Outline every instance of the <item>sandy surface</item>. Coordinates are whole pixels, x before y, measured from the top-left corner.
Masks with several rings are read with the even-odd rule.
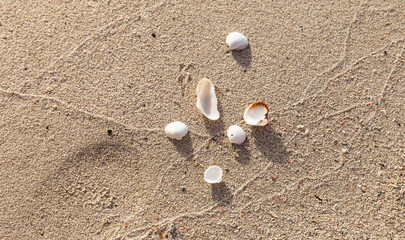
[[[0,239],[357,239],[399,239],[405,235],[405,68],[404,64],[405,6],[404,1],[223,1],[219,4],[203,1],[30,1],[1,0],[0,8]],[[214,81],[220,106],[221,119],[215,122],[207,120],[196,109],[195,86],[203,76]],[[250,103],[261,100],[267,103],[270,109],[271,124],[265,127],[250,127],[241,122],[244,110]],[[250,47],[241,52],[230,52],[225,43],[226,34],[235,30],[243,33],[250,39]],[[171,121],[184,121],[191,133],[178,143],[164,136],[163,127]],[[240,124],[248,134],[247,142],[239,147],[231,146],[224,133],[231,124]],[[224,183],[213,188],[203,181],[203,172],[209,165],[218,165],[224,169]]]

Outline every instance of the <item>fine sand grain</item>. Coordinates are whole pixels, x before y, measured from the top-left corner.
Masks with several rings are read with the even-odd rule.
[[[405,235],[405,41],[405,5],[403,0],[337,1],[200,1],[57,1],[53,0],[35,1],[0,0],[0,239],[295,239],[402,239]],[[207,120],[196,108],[196,84],[204,76],[215,84],[221,118],[217,121]],[[255,101],[264,101],[270,109],[270,124],[264,127],[251,127],[241,122],[245,108]],[[249,47],[241,52],[230,52],[225,42],[226,35],[235,30],[249,37]],[[172,121],[184,121],[191,132],[180,141],[171,140],[165,136],[164,127]],[[246,130],[247,140],[243,145],[231,146],[226,136],[226,128],[235,124]],[[204,171],[210,164],[223,168],[223,183],[212,187],[203,180]]]

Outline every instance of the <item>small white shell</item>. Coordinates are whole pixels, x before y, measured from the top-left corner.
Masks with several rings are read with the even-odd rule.
[[[233,32],[229,34],[228,35],[226,39],[226,43],[229,47],[231,50],[235,50],[239,51],[245,49],[248,45],[248,38],[241,33],[237,32]]]
[[[198,82],[196,92],[197,90],[197,108],[208,118],[212,120],[218,120],[220,115],[217,109],[217,100],[213,83],[208,79],[207,78],[203,78]]]
[[[227,131],[227,135],[229,139],[230,142],[234,144],[242,144],[246,139],[246,134],[244,130],[240,127],[236,125],[233,125],[229,127]]]
[[[263,126],[269,123],[268,114],[268,108],[266,104],[262,102],[256,102],[252,104],[245,110],[244,116],[244,120],[247,124],[257,126]]]
[[[165,130],[164,130],[167,136],[172,139],[181,140],[188,132],[188,130],[185,124],[181,122],[170,122],[165,128]]]
[[[222,170],[220,167],[216,166],[211,166],[205,171],[204,176],[204,180],[208,183],[213,184],[220,183],[222,180],[222,174],[223,176]]]

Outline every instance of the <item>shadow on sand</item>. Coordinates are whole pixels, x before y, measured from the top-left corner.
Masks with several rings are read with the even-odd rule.
[[[232,55],[235,60],[238,64],[246,69],[250,67],[251,63],[252,55],[250,44],[247,48],[241,51],[232,51]]]
[[[192,155],[193,151],[192,141],[190,137],[190,133],[189,133],[180,140],[170,139],[169,139],[171,143],[175,146],[178,152],[184,157],[190,157],[188,156]]]
[[[241,145],[232,144],[233,150],[234,148],[234,153],[235,159],[238,163],[243,164],[248,164],[250,161],[250,157],[251,155],[249,150],[249,143],[250,142],[246,141]]]
[[[214,136],[215,137],[224,136],[224,131],[225,125],[223,121],[222,122],[222,117],[223,111],[221,103],[221,99],[223,99],[223,95],[221,91],[216,86],[215,89],[218,101],[217,106],[218,110],[220,114],[220,118],[217,120],[211,120],[204,116],[204,123],[206,128],[210,135]]]
[[[268,125],[259,127],[253,127],[252,132],[252,138],[254,142],[261,154],[269,160],[280,164],[287,163],[288,154],[281,140],[281,134],[274,131],[269,123]]]
[[[212,184],[211,187],[213,200],[224,206],[225,205],[231,204],[233,200],[233,195],[231,191],[226,185],[224,182],[223,182],[216,184]]]

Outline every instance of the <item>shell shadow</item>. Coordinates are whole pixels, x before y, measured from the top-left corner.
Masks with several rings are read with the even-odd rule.
[[[220,183],[211,185],[211,189],[213,200],[217,202],[221,205],[224,206],[232,203],[233,199],[233,195],[231,191],[226,185],[224,182],[222,182]]]
[[[288,155],[286,149],[281,140],[281,134],[276,132],[271,128],[270,124],[260,127],[253,127],[252,132],[252,136],[254,143],[257,147],[261,154],[269,160],[280,164],[287,163]]]
[[[204,115],[204,123],[207,130],[210,134],[216,137],[223,136],[224,134],[225,125],[223,121],[222,120],[222,115],[223,111],[222,110],[222,106],[220,102],[220,98],[221,99],[223,95],[221,91],[217,88],[216,87],[217,98],[218,100],[217,107],[220,114],[220,118],[217,120],[211,120],[207,118]]]
[[[190,133],[188,133],[188,134],[181,139],[182,140],[169,139],[171,143],[175,146],[177,150],[183,157],[187,157],[191,155],[193,152],[193,150],[192,141],[190,137]]]
[[[252,53],[250,45],[247,45],[249,46],[245,49],[240,51],[232,51],[232,55],[235,60],[238,64],[239,65],[245,68],[249,68],[251,64],[252,57]]]
[[[204,122],[205,126],[207,130],[210,134],[211,135],[215,137],[219,137],[224,135],[224,126],[225,126],[222,120],[220,119],[213,121],[206,118],[205,117]]]
[[[235,156],[235,160],[239,163],[244,164],[248,164],[250,161],[250,156],[251,156],[250,152],[247,148],[249,147],[249,144],[246,140],[242,145],[238,145],[232,144],[232,146],[234,150]]]

